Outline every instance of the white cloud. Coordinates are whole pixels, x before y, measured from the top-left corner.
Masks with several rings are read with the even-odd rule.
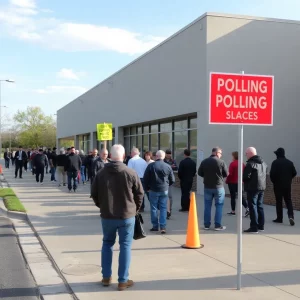
[[[53,49],[72,52],[81,51],[93,51],[106,50],[133,55],[143,53],[155,46],[160,42],[164,40],[164,37],[158,37],[149,35],[147,36],[134,32],[119,28],[114,28],[90,24],[85,24],[62,21],[54,18],[42,18],[40,15],[41,9],[36,7],[35,1],[31,0],[11,0],[11,5],[0,9],[0,27],[4,28],[4,32],[8,35],[13,36],[18,39],[37,43],[45,47]]]
[[[81,94],[85,93],[88,90],[84,87],[80,86],[47,86],[46,88],[42,89],[37,89],[33,91],[39,94],[49,94],[60,93],[64,93]]]
[[[81,77],[86,75],[86,73],[84,72],[75,72],[74,70],[65,68],[63,68],[57,73],[57,77],[62,79],[79,80],[80,78]]]
[[[19,7],[32,9],[36,8],[36,1],[34,0],[10,0],[10,2],[11,4]]]

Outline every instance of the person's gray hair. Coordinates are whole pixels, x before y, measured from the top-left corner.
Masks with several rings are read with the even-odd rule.
[[[164,160],[166,155],[165,151],[161,150],[160,150],[156,152],[156,157],[157,159],[161,159]]]
[[[111,149],[110,154],[111,152],[111,159],[114,161],[123,161],[124,159],[125,152],[125,148],[121,145],[120,144],[116,144],[112,146]]]
[[[65,149],[63,148],[60,149],[60,154],[65,154]]]
[[[85,154],[83,150],[79,150],[81,151],[79,152],[82,156],[83,155]]]
[[[108,150],[104,148],[101,150],[101,153],[103,153],[107,152],[108,154]]]
[[[79,155],[77,154],[79,154],[79,150],[75,150],[75,154]]]
[[[212,153],[215,154],[219,152],[222,152],[222,149],[219,147],[215,147],[212,149]]]
[[[135,153],[137,155],[141,154],[140,153],[139,149],[135,147],[133,147],[131,151],[133,152],[131,153]]]
[[[257,151],[256,148],[252,147],[248,147],[246,151],[247,152],[253,154],[253,156],[257,155]]]

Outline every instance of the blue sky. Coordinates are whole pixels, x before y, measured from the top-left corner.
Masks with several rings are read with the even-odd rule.
[[[0,0],[0,79],[13,78],[16,84],[2,83],[2,105],[7,106],[6,113],[12,115],[19,109],[23,110],[28,106],[40,106],[46,114],[55,114],[57,110],[71,101],[134,59],[183,27],[207,11],[214,12],[250,15],[300,20],[300,0],[153,0],[149,1],[141,0],[117,0],[113,1],[89,0]]]

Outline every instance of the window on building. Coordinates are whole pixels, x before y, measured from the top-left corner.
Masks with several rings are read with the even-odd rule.
[[[175,121],[174,124],[174,129],[175,131],[182,130],[186,130],[188,127],[187,120],[181,120],[179,121]]]
[[[132,127],[130,127],[130,134],[132,135],[136,135],[136,127],[134,126]]]
[[[126,153],[126,155],[129,155],[130,153],[130,137],[125,137],[124,140],[124,146]]]
[[[169,133],[160,133],[160,149],[165,151],[165,150],[169,149],[172,150],[172,132],[167,132]]]
[[[142,151],[142,135],[138,135],[137,138],[137,143],[136,147],[140,150],[141,153]]]
[[[130,139],[130,150],[134,147],[136,147],[136,141],[137,143],[136,138],[136,136],[131,136]]]
[[[149,127],[151,127],[151,133],[157,133],[158,131],[158,125],[157,124],[153,124]]]
[[[144,134],[148,134],[149,132],[149,125],[143,125],[143,132]]]
[[[171,132],[172,130],[172,122],[167,122],[169,123],[161,123],[160,126],[160,132]]]
[[[193,159],[197,164],[197,130],[190,130],[189,133],[190,139],[190,143],[189,148],[191,152],[191,159]]]
[[[184,158],[184,151],[188,146],[188,131],[177,131],[179,132],[174,132],[174,158],[175,158],[178,165]]]
[[[124,136],[126,136],[130,135],[130,129],[131,128],[127,127],[125,128],[124,129]]]
[[[143,154],[147,151],[149,151],[149,135],[143,135]]]
[[[150,141],[151,151],[153,152],[157,152],[158,150],[158,134],[151,134],[150,137]]]
[[[138,126],[137,129],[137,133],[138,135],[142,134],[142,126]]]
[[[194,118],[190,118],[189,121],[189,128],[193,128],[197,129],[197,118],[196,117]]]

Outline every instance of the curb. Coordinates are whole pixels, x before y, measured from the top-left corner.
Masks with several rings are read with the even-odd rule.
[[[56,263],[32,224],[27,213],[8,211],[3,202],[3,198],[0,198],[0,213],[11,220],[17,235],[17,240],[26,263],[37,285],[39,292],[39,296],[41,300],[54,299],[57,297],[62,300],[79,300],[71,288],[69,284],[61,272]],[[28,247],[28,241],[33,242],[36,240],[36,248]]]
[[[10,218],[21,220],[28,221],[28,217],[26,213],[13,211],[8,211],[3,202],[3,199],[1,198],[0,198],[2,201],[0,201],[0,213],[2,213],[5,217]]]

